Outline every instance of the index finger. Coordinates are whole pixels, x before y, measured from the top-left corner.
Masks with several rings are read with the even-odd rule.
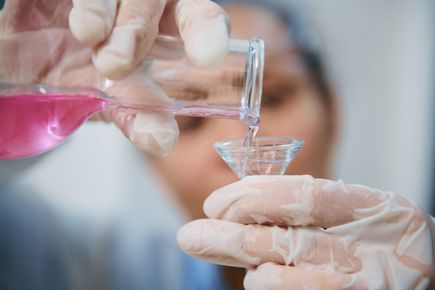
[[[93,59],[94,64],[101,73],[107,77],[116,79],[124,77],[133,71],[139,64],[151,47],[158,34],[160,19],[163,13],[167,0],[120,0],[115,22],[112,30],[108,38],[98,46],[96,47]]]
[[[226,55],[228,49],[230,28],[229,19],[224,10],[218,5],[212,1],[206,0],[180,0],[176,2],[175,15],[175,20],[181,37],[185,44],[185,51],[190,61],[198,67],[212,67],[221,63]]]
[[[369,211],[365,212],[362,210],[373,208],[389,199],[393,194],[359,185],[349,185],[341,181],[334,181],[323,179],[316,179],[310,176],[251,176],[219,189],[211,194],[205,202],[204,211],[208,217],[227,220],[245,224],[257,223],[262,224],[270,224],[288,226],[318,226],[326,228],[347,223],[374,213]]]

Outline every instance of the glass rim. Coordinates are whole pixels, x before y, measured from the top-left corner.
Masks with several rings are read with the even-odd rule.
[[[243,114],[241,119],[251,125],[255,125],[259,122],[260,116],[260,111],[263,87],[264,63],[264,51],[265,47],[263,39],[259,37],[256,37],[249,40],[249,51],[247,52],[246,69],[244,83],[242,102]]]
[[[250,146],[244,147],[243,145],[245,138],[224,140],[216,142],[214,144],[215,149],[219,151],[225,151],[240,152],[253,151],[288,150],[296,146],[301,146],[304,144],[304,140],[295,137],[281,136],[261,136],[253,138],[253,142],[260,142],[260,146]],[[261,142],[268,142],[272,145],[262,146],[261,147]],[[272,144],[277,143],[279,144]]]
[[[250,125],[254,125],[258,124],[260,117],[260,111],[263,87],[265,47],[264,40],[258,36],[250,39],[229,38],[228,45],[228,52],[241,51],[246,53],[244,82],[242,94],[242,101],[240,111],[240,119],[246,122]],[[176,43],[184,45],[183,40],[178,36],[164,34],[160,34],[156,37],[156,41],[160,41]],[[242,46],[243,50],[239,51]]]

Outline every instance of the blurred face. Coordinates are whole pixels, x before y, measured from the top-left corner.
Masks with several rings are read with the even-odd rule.
[[[265,41],[266,48],[263,97],[259,135],[272,136],[296,136],[306,141],[301,152],[289,167],[287,174],[310,174],[317,177],[327,177],[332,143],[332,113],[326,108],[316,87],[312,82],[296,50],[293,46],[285,26],[271,13],[260,8],[241,5],[224,6],[232,21],[232,37],[248,39],[260,35]],[[179,117],[180,136],[178,145],[173,153],[165,159],[155,160],[158,169],[189,215],[194,219],[203,217],[202,205],[206,197],[214,190],[237,180],[236,176],[220,158],[214,150],[213,143],[224,139],[243,138],[247,131],[247,126],[241,121],[218,119]]]

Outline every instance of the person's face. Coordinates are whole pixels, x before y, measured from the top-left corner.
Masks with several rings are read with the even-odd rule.
[[[305,144],[301,152],[289,167],[287,174],[310,174],[317,177],[327,177],[331,152],[331,114],[326,108],[315,86],[312,82],[289,38],[287,30],[280,20],[268,11],[248,6],[233,5],[224,7],[232,20],[232,37],[249,39],[255,36],[261,36],[265,41],[266,48],[263,97],[259,135],[270,136],[294,136],[305,140]],[[237,180],[236,176],[220,158],[213,148],[213,143],[220,140],[235,138],[243,138],[247,131],[247,125],[240,121],[220,119],[215,119],[184,117],[178,117],[180,132],[179,142],[174,152],[167,158],[155,161],[159,170],[180,202],[185,208],[192,218],[203,218],[202,205],[206,197],[214,190]]]

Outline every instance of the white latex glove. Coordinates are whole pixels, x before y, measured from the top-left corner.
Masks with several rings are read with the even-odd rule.
[[[229,30],[226,13],[216,4],[208,0],[104,0],[73,0],[73,8],[70,15],[69,21],[71,29],[76,38],[82,42],[95,48],[93,59],[96,66],[102,73],[110,78],[115,78],[119,76],[123,76],[132,71],[149,51],[160,29],[165,33],[179,34],[184,41],[187,56],[198,66],[209,66],[222,60],[227,51]]]
[[[213,263],[250,268],[243,282],[247,290],[320,289],[340,289],[397,290],[426,289],[434,260],[431,232],[435,223],[411,201],[395,194],[357,185],[348,185],[340,181],[316,179],[309,176],[251,176],[222,188],[211,194],[204,204],[204,212],[211,218],[190,222],[181,229],[178,235],[178,242],[181,248],[189,254]]]
[[[197,66],[210,66],[222,60],[226,53],[229,36],[228,18],[220,7],[208,0],[78,0],[6,0],[6,5],[0,13],[0,81],[19,84],[44,83],[57,86],[106,88],[100,73],[111,79],[123,77],[132,72],[150,49],[158,32],[169,34],[179,34],[184,41],[187,55]],[[178,140],[178,128],[172,115],[145,115],[126,110],[116,110],[112,112],[105,112],[101,118],[115,123],[133,143],[143,150],[156,155],[166,155],[172,150]],[[146,96],[150,89],[145,82],[135,82],[129,77],[118,81],[108,89],[108,93],[116,93],[117,97]],[[155,53],[159,53],[159,48],[154,46]],[[166,96],[160,96],[164,100]]]

